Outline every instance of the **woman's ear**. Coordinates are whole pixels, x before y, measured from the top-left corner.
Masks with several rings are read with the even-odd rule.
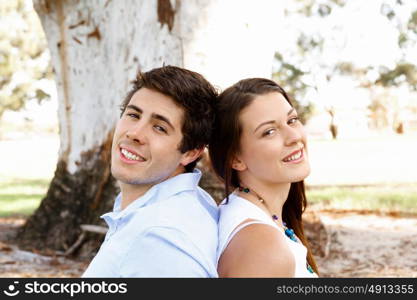
[[[232,161],[232,168],[238,171],[243,171],[247,169],[247,167],[246,165],[239,157],[235,156]]]

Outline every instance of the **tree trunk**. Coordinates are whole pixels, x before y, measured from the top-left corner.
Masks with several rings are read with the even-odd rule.
[[[22,228],[17,237],[21,247],[66,251],[74,244],[81,232],[80,224],[102,224],[99,216],[111,209],[118,188],[110,173],[110,152],[113,130],[119,114],[118,107],[130,87],[130,83],[138,69],[145,71],[164,64],[185,67],[201,73],[221,87],[247,76],[271,76],[273,49],[270,39],[271,31],[277,32],[275,18],[270,18],[274,5],[274,0],[264,0],[263,6],[257,1],[233,1],[235,9],[246,9],[245,16],[237,19],[238,13],[233,10],[226,14],[224,1],[215,0],[183,1],[157,0],[91,1],[35,0],[35,8],[41,20],[48,42],[57,83],[61,143],[57,168],[46,196],[39,207]],[[255,26],[249,26],[255,11],[269,18],[272,23],[263,22]],[[212,55],[219,55],[222,47],[227,54],[214,60]],[[232,20],[234,25],[231,32],[229,28]],[[238,40],[230,35],[238,35]],[[275,8],[277,13],[282,9]],[[248,42],[245,37],[253,40]],[[223,77],[217,78],[216,73]]]

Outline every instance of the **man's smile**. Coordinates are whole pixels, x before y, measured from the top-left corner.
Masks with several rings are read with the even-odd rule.
[[[123,160],[126,161],[126,160],[131,163],[132,162],[144,162],[148,159],[146,159],[142,156],[136,152],[135,152],[132,150],[122,147],[120,147],[120,155]]]

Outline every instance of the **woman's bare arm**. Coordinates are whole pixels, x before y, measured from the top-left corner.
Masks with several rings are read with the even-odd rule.
[[[243,228],[234,236],[221,256],[219,260],[218,269],[219,277],[293,277],[295,270],[295,260],[293,255],[288,246],[284,235],[278,232],[276,228],[265,224],[252,224]]]

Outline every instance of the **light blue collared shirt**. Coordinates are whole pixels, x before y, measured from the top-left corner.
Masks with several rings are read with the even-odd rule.
[[[195,168],[194,173],[184,173],[171,178],[154,186],[121,211],[121,194],[116,197],[113,211],[100,216],[106,221],[109,229],[99,251],[92,261],[82,277],[217,277],[216,253],[218,244],[218,232],[217,225],[219,215],[217,205],[210,195],[197,185],[201,177],[201,172]]]

